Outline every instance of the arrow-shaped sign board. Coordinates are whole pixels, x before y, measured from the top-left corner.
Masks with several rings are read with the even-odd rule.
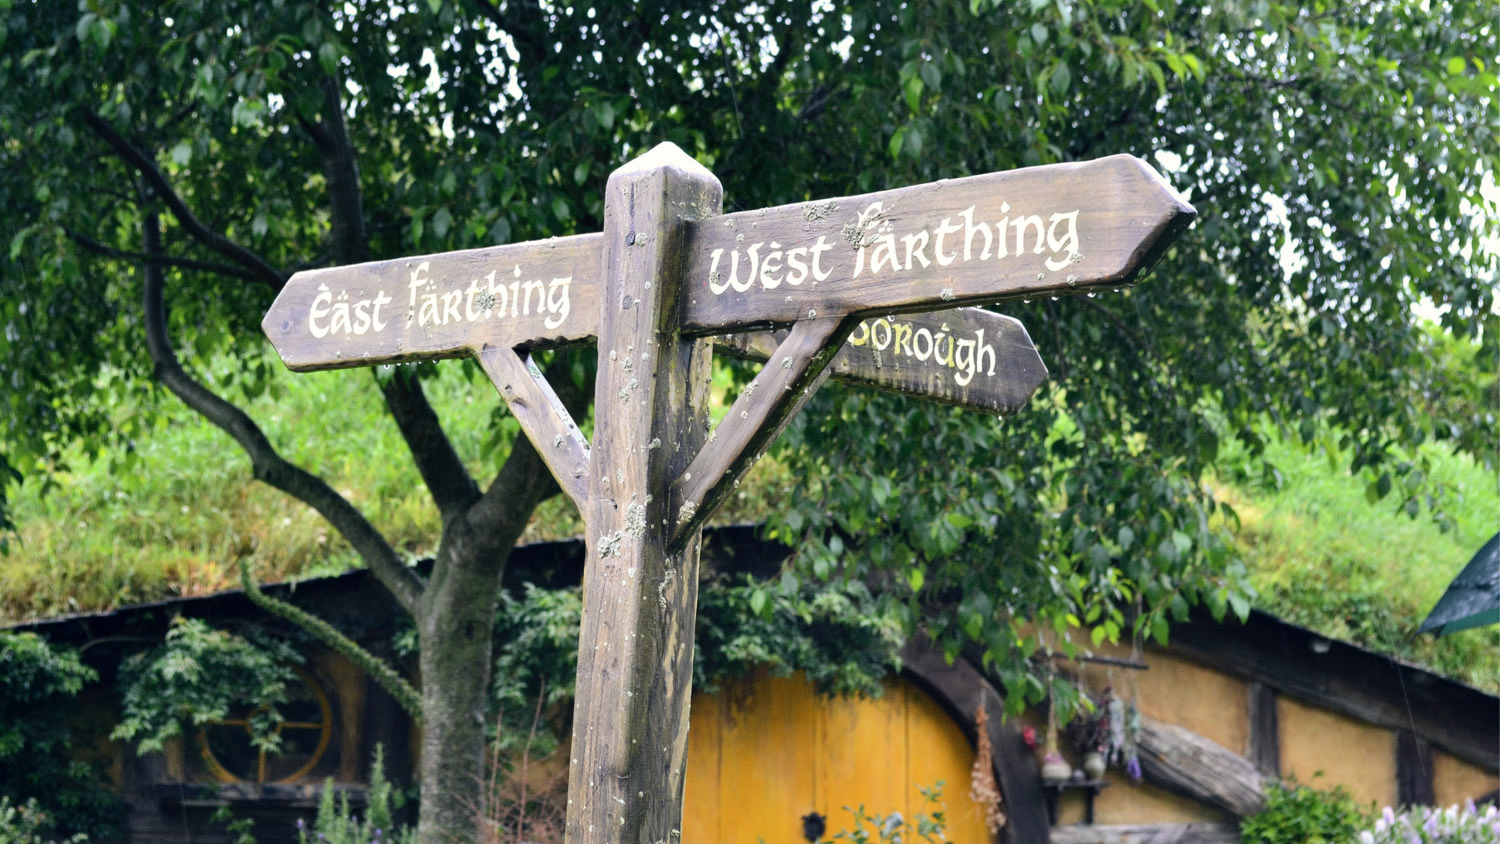
[[[1058,164],[952,180],[847,198],[801,203],[714,217],[689,225],[681,327],[688,334],[712,334],[788,325],[808,318],[929,311],[1020,297],[1128,284],[1148,268],[1194,212],[1148,164],[1123,154],[1085,163]],[[290,369],[307,370],[474,354],[485,346],[537,347],[589,340],[599,334],[603,238],[595,234],[301,272],[292,277],[262,322],[264,330]],[[639,232],[631,245],[643,248],[655,233]]]
[[[842,381],[917,396],[967,408],[1008,416],[1021,410],[1048,373],[1024,326],[1016,319],[976,308],[962,308],[949,311],[872,317],[858,324],[828,367],[832,376]],[[734,355],[759,360],[772,358],[785,331],[738,334],[722,338],[720,345]]]

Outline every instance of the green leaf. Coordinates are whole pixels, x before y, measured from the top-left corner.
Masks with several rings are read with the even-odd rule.
[[[940,90],[942,76],[941,71],[933,61],[924,61],[920,67],[920,77],[925,87],[935,93]]]
[[[925,571],[919,567],[915,567],[909,570],[908,578],[908,582],[913,593],[920,591],[925,582]]]
[[[920,75],[912,75],[903,82],[903,93],[909,109],[914,113],[920,111],[921,99],[924,83]]]
[[[1071,80],[1071,72],[1066,62],[1059,62],[1054,68],[1049,81],[1049,86],[1056,94],[1065,94],[1070,86]]]
[[[1128,526],[1121,526],[1117,535],[1117,540],[1123,551],[1127,551],[1133,546],[1135,539],[1134,531]]]
[[[1039,22],[1033,24],[1030,28],[1029,32],[1034,43],[1039,46],[1043,45],[1047,41],[1049,33],[1046,26]]]
[[[1449,76],[1457,76],[1463,73],[1466,68],[1466,62],[1464,58],[1460,57],[1453,57],[1448,60],[1446,64],[1446,71]]]
[[[193,147],[190,141],[184,140],[175,145],[170,152],[170,157],[173,162],[180,166],[185,166],[190,163],[193,153]]]

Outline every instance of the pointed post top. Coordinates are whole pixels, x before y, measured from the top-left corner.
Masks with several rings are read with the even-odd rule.
[[[711,171],[675,144],[668,141],[660,143],[621,166],[611,173],[609,180],[613,181],[619,178],[627,178],[646,172],[665,169],[673,170],[696,181],[710,180],[716,186],[722,188],[718,179]]]

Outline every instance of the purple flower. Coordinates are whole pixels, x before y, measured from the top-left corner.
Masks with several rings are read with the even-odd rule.
[[[1137,755],[1132,753],[1127,761],[1126,768],[1127,775],[1134,781],[1139,782],[1142,778],[1142,771],[1139,759]]]

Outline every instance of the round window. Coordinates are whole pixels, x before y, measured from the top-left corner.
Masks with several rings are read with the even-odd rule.
[[[294,669],[301,682],[288,688],[288,701],[279,707],[284,720],[274,728],[280,739],[279,752],[268,753],[251,742],[251,723],[254,711],[248,710],[234,717],[206,725],[200,729],[198,738],[203,758],[210,772],[222,782],[251,782],[259,784],[293,783],[308,775],[323,757],[331,741],[332,725],[331,709],[327,696],[311,675],[301,669]]]

